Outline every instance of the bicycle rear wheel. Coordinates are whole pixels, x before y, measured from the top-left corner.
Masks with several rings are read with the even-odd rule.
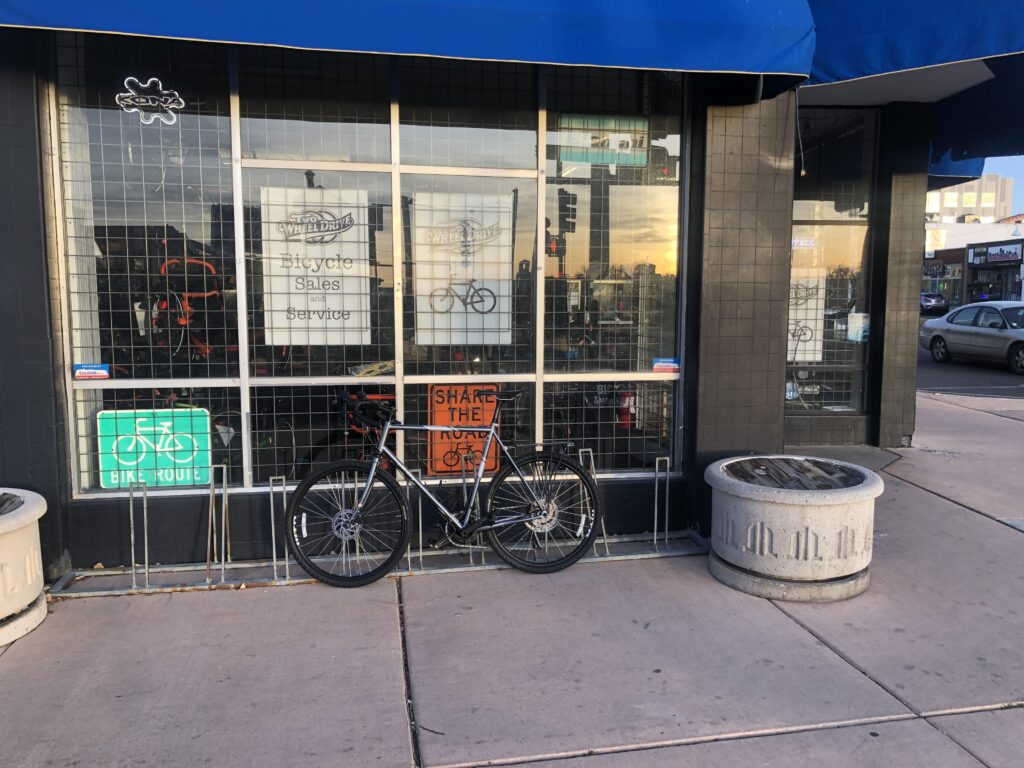
[[[286,533],[289,549],[304,570],[315,579],[336,587],[357,587],[373,582],[389,573],[405,551],[410,534],[406,498],[395,478],[377,469],[363,508],[356,508],[370,477],[370,465],[364,462],[342,461],[310,474],[296,490],[290,502],[286,519]]]
[[[595,522],[598,514],[597,488],[593,480],[580,465],[563,455],[539,453],[517,461],[522,479],[511,464],[505,467],[492,483],[487,504],[487,516],[493,520],[496,527],[486,531],[489,544],[504,561],[521,570],[533,573],[549,573],[566,568],[582,557],[591,545],[596,534]]]

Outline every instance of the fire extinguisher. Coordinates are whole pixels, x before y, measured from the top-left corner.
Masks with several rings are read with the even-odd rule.
[[[636,411],[636,402],[635,393],[628,391],[623,391],[618,393],[617,404],[617,420],[619,425],[627,429],[632,429]]]

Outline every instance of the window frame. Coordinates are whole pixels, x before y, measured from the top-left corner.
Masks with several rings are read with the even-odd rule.
[[[89,473],[83,473],[82,458],[95,452],[95,446],[83,448],[76,397],[91,390],[128,390],[160,387],[213,389],[222,388],[237,395],[241,415],[242,481],[227,488],[230,493],[266,492],[267,482],[254,482],[253,397],[258,388],[374,385],[394,388],[399,418],[405,415],[405,391],[408,386],[435,383],[473,383],[528,384],[533,390],[533,433],[539,446],[545,435],[545,385],[576,382],[615,383],[666,382],[672,393],[670,436],[663,456],[651,468],[602,470],[596,473],[599,478],[642,479],[668,474],[676,478],[684,473],[685,443],[678,434],[684,425],[682,372],[639,371],[545,372],[545,283],[548,270],[541,259],[535,271],[535,338],[534,367],[530,373],[486,374],[407,375],[404,371],[403,316],[404,277],[397,269],[405,260],[405,236],[400,215],[392,215],[393,261],[396,270],[394,296],[395,368],[393,374],[368,376],[259,376],[252,370],[248,262],[243,205],[245,169],[303,170],[312,167],[326,171],[390,173],[393,211],[401,211],[402,175],[455,175],[533,180],[536,184],[536,253],[544,254],[546,196],[555,192],[549,188],[546,166],[547,142],[546,74],[550,67],[536,65],[537,168],[488,168],[403,165],[400,153],[400,95],[396,92],[397,68],[396,57],[388,57],[391,83],[390,126],[391,157],[388,163],[311,160],[260,159],[243,156],[241,126],[240,51],[229,48],[230,165],[231,199],[234,209],[235,272],[237,297],[234,312],[238,327],[238,375],[178,378],[83,380],[66,377],[66,396],[70,415],[68,434],[72,499],[129,497],[129,491],[101,490]],[[54,79],[47,84],[48,116],[56,150],[51,154],[54,177],[58,179],[54,207],[65,359],[72,360],[72,322],[68,297],[69,273],[59,114],[62,107],[58,91],[65,84]],[[686,281],[685,258],[690,187],[686,182],[685,161],[690,141],[687,106],[690,93],[683,82],[681,169],[678,180],[676,296],[673,317],[676,321],[674,353],[680,361],[684,360]],[[207,494],[208,487],[148,488],[148,494],[158,496]],[[79,45],[87,33],[63,32],[54,37],[54,45]],[[397,452],[404,454],[403,435],[398,435]],[[294,488],[298,482],[287,482],[286,489]]]

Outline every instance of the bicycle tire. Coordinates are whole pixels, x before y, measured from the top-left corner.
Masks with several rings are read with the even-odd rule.
[[[451,312],[454,306],[455,299],[450,288],[436,288],[430,293],[428,298],[430,307],[433,312],[441,314],[447,314]]]
[[[470,295],[468,303],[471,308],[479,314],[488,314],[492,312],[496,305],[497,301],[495,293],[491,289],[477,287]],[[488,308],[481,308],[481,304],[487,307]]]
[[[532,522],[521,522],[486,530],[488,543],[498,556],[511,566],[529,573],[552,573],[568,567],[580,559],[591,546],[596,535],[596,523],[599,513],[597,487],[592,477],[576,462],[561,454],[536,453],[515,462],[540,501],[550,504],[546,517]],[[492,482],[487,502],[486,516],[498,523],[505,517],[527,514],[537,508],[532,499],[522,491],[522,483],[513,464],[508,464]],[[543,561],[533,546],[535,542],[545,550]],[[551,552],[552,545],[558,553]],[[560,534],[561,538],[549,534]]]
[[[394,477],[378,469],[373,478],[367,503],[361,515],[354,515],[354,501],[365,485],[372,465],[365,462],[342,461],[312,473],[299,485],[291,499],[285,521],[285,534],[289,550],[306,573],[325,584],[337,587],[356,587],[366,585],[387,575],[406,551],[410,534],[408,505],[404,494]]]

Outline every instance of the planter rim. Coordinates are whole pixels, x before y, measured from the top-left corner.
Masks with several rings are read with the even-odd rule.
[[[47,507],[45,499],[40,495],[34,492],[18,488],[0,487],[0,493],[7,492],[21,497],[25,501],[19,508],[4,514],[0,514],[0,535],[6,534],[30,524],[42,517]]]
[[[801,505],[837,505],[855,503],[877,498],[884,490],[884,483],[878,474],[862,466],[830,458],[792,454],[756,454],[731,457],[717,461],[708,466],[704,473],[704,480],[714,489],[737,497],[780,504]],[[821,461],[854,470],[864,477],[864,481],[852,487],[832,489],[794,489],[759,486],[728,476],[725,472],[726,467],[735,462],[754,459],[785,459],[793,459]]]

